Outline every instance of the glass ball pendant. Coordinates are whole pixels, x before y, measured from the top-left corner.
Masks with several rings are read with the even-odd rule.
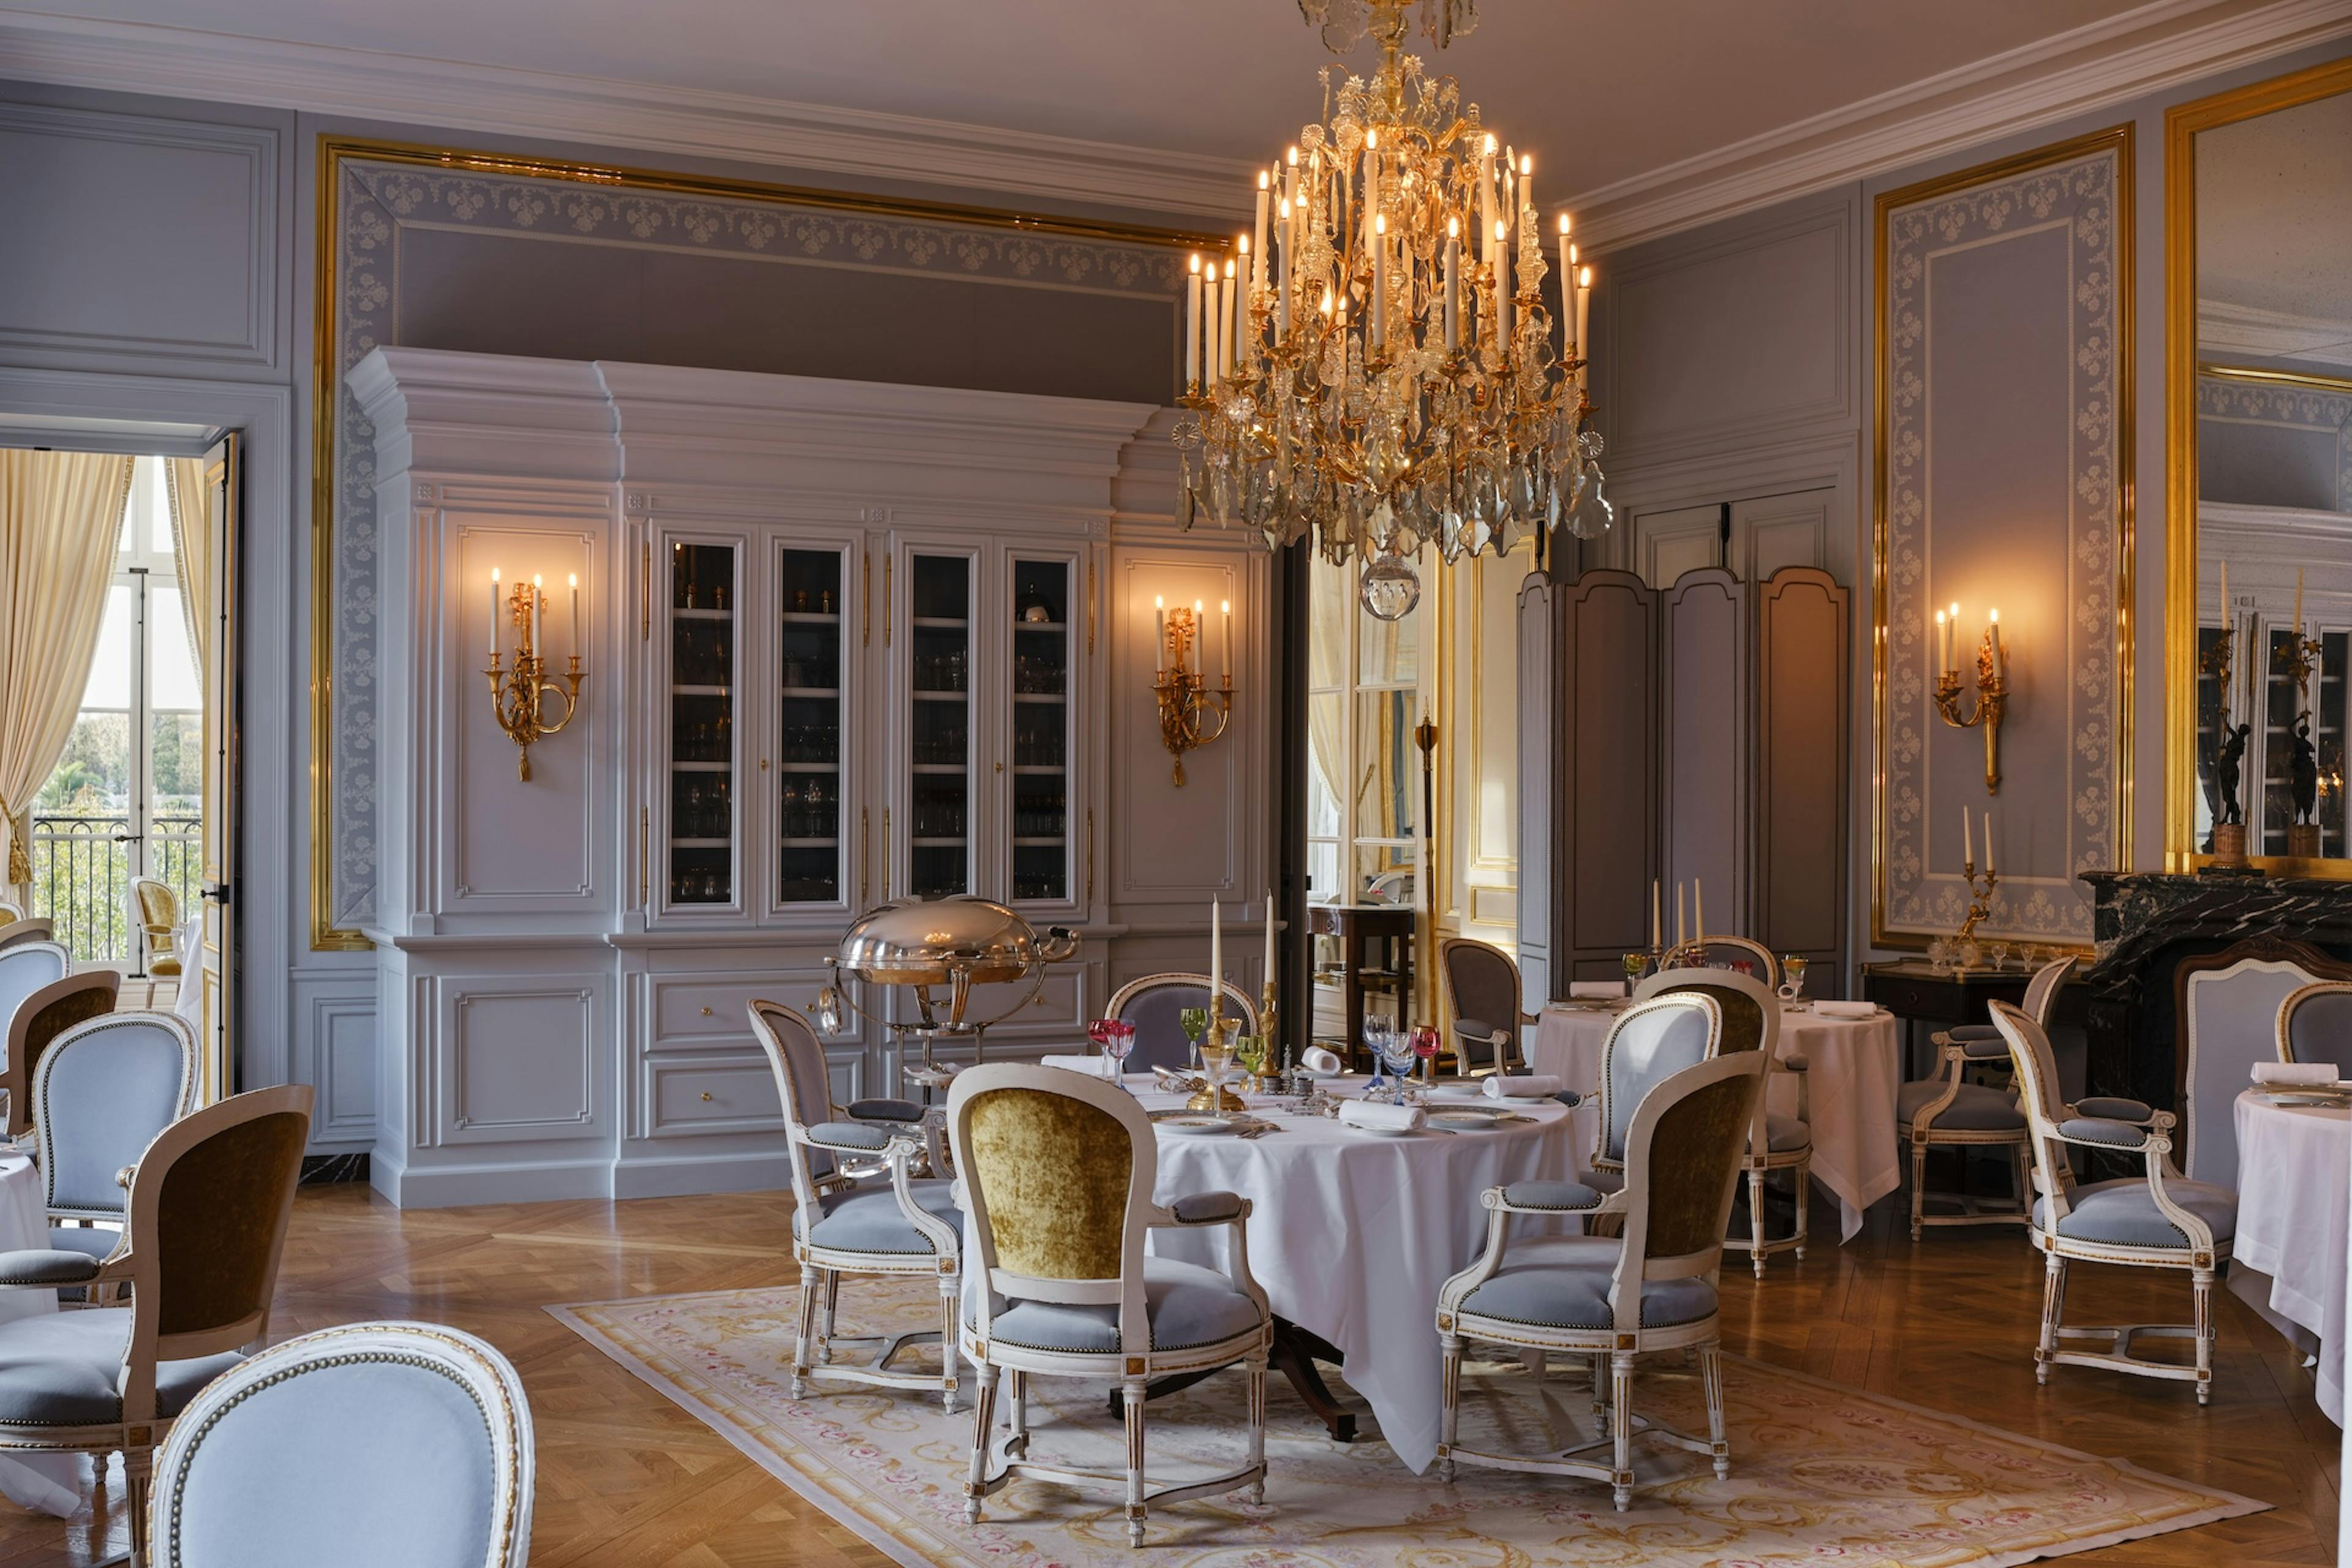
[[[1415,607],[1421,595],[1421,582],[1417,572],[1409,561],[1395,555],[1382,555],[1369,563],[1362,573],[1360,588],[1360,601],[1366,614],[1387,623],[1400,620]]]

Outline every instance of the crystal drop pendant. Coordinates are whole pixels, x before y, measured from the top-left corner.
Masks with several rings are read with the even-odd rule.
[[[1362,571],[1359,598],[1365,612],[1376,619],[1393,623],[1412,611],[1422,595],[1419,575],[1410,562],[1394,555],[1380,555]]]

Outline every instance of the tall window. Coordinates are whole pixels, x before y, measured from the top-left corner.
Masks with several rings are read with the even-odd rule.
[[[1422,625],[1429,600],[1395,623],[1382,622],[1362,613],[1357,603],[1357,563],[1333,565],[1316,558],[1309,593],[1309,797],[1307,817],[1309,897],[1314,901],[1413,903],[1422,763],[1412,735],[1423,707],[1420,694]]]
[[[136,964],[144,957],[125,907],[131,878],[151,875],[173,888],[184,920],[193,911],[201,883],[202,685],[192,650],[173,552],[173,531],[161,459],[137,459],[107,606],[79,718],[55,770],[36,800],[33,828],[33,912],[50,917],[77,960]]]

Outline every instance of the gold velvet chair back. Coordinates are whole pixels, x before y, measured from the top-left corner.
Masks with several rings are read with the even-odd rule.
[[[2352,1052],[2352,982],[2326,980],[2296,989],[2282,1003],[2277,1018],[2276,1042],[2281,1062],[2334,1062],[2341,1068]]]
[[[950,1137],[987,1301],[986,1322],[1003,1310],[1006,1299],[1079,1305],[1117,1305],[1122,1353],[1147,1354],[1151,1337],[1143,1290],[1142,1259],[1156,1180],[1157,1145],[1149,1119],[1131,1094],[1116,1085],[1052,1068],[1001,1063],[968,1068],[955,1079],[949,1109]]]
[[[128,892],[130,910],[143,940],[146,971],[151,976],[168,977],[182,973],[176,944],[180,915],[176,897],[168,884],[150,876],[131,879]]]
[[[1622,1254],[1612,1297],[1619,1328],[1639,1327],[1642,1281],[1717,1274],[1742,1158],[1762,1095],[1767,1059],[1759,1051],[1722,1055],[1675,1073],[1654,1088],[1634,1117],[1626,1142],[1626,1211]]]
[[[51,942],[54,939],[54,921],[50,917],[16,918],[0,926],[0,952],[25,942]]]
[[[31,1087],[41,1056],[62,1033],[80,1024],[113,1013],[118,1002],[122,975],[112,968],[99,968],[67,975],[37,989],[21,1003],[8,1024],[5,1066],[0,1066],[0,1095],[5,1095],[5,1136],[17,1138],[32,1127]]]
[[[821,1044],[809,1020],[795,1009],[771,1001],[754,1000],[749,1004],[749,1016],[770,1064],[779,1093],[782,1117],[789,1127],[803,1130],[833,1121],[830,1080]],[[838,1172],[835,1155],[788,1136],[786,1149],[796,1206],[795,1224],[804,1226],[823,1212],[820,1198],[823,1188]]]
[[[289,1086],[236,1095],[183,1118],[155,1138],[132,1171],[127,1230],[131,1272],[132,1322],[121,1385],[125,1420],[136,1421],[154,1414],[154,1363],[258,1347],[267,1337],[272,1298],[310,1120],[313,1093],[309,1086]]]

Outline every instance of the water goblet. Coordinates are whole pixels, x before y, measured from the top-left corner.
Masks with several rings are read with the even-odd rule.
[[[1367,1089],[1368,1097],[1381,1088],[1385,1079],[1386,1043],[1392,1030],[1389,1022],[1383,1018],[1368,1016],[1363,1020],[1362,1030],[1364,1045],[1372,1055],[1374,1061],[1374,1075]]]
[[[1382,1064],[1391,1079],[1394,1080],[1393,1099],[1395,1103],[1405,1103],[1405,1083],[1416,1057],[1412,1036],[1391,1022],[1385,1026],[1379,1047]]]
[[[2005,941],[1997,941],[1989,944],[1994,967],[1998,970],[2007,970],[2011,944]]]
[[[1954,958],[1953,944],[1942,938],[1937,938],[1928,944],[1927,954],[1932,967],[1941,971],[1950,966]]]
[[[1210,1113],[1222,1118],[1229,1118],[1224,1103],[1224,1079],[1234,1054],[1233,1045],[1228,1038],[1221,1037],[1213,1041],[1204,1039],[1198,1047],[1202,1079],[1206,1085]]]
[[[1784,1000],[1793,1002],[1801,1000],[1809,961],[1801,956],[1790,954],[1783,956],[1781,963],[1784,982],[1779,992]]]
[[[1192,1065],[1196,1069],[1202,1066],[1201,1051],[1202,1039],[1208,1028],[1208,1009],[1201,1006],[1182,1008],[1179,1014],[1180,1027],[1190,1044]]]

